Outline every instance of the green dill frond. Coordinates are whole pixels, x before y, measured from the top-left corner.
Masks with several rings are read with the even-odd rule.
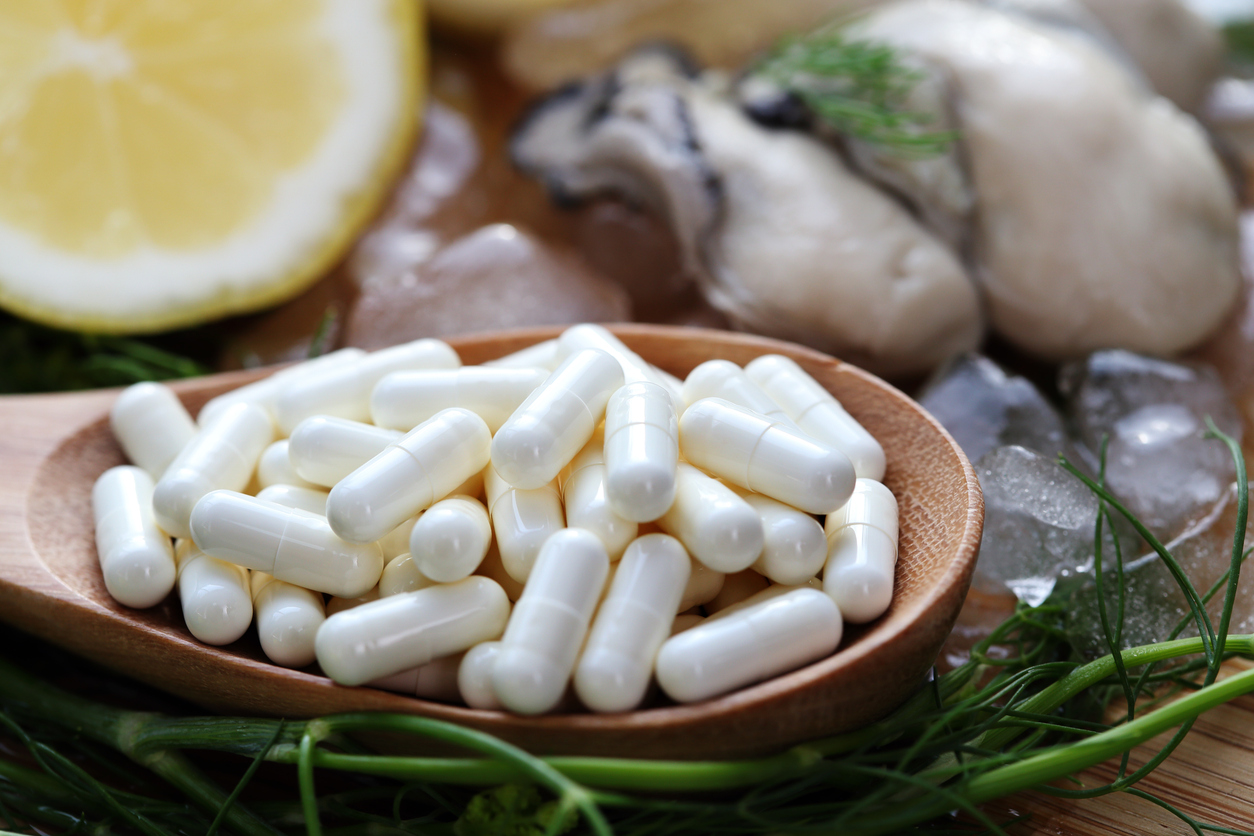
[[[926,130],[932,116],[905,109],[905,101],[923,74],[904,64],[895,50],[884,44],[848,39],[840,28],[828,26],[802,36],[793,35],[784,37],[755,69],[756,73],[800,99],[818,119],[842,134],[880,146],[901,156],[914,157],[936,156],[946,151],[955,138],[954,132]]]

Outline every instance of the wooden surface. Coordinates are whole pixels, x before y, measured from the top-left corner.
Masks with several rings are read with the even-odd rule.
[[[886,616],[866,627],[850,629],[836,654],[803,669],[716,700],[692,706],[665,705],[620,715],[577,714],[527,718],[424,701],[374,689],[337,687],[314,669],[293,672],[266,662],[253,636],[222,649],[196,643],[182,623],[175,595],[156,608],[137,612],[114,603],[105,592],[95,555],[89,493],[97,474],[123,460],[105,420],[114,392],[1,398],[0,403],[0,457],[6,476],[0,483],[0,618],[122,672],[213,709],[229,712],[304,717],[349,710],[398,710],[448,719],[483,728],[535,751],[678,757],[736,756],[764,752],[814,736],[864,724],[886,713],[920,683],[957,615],[970,578],[982,520],[982,502],[971,466],[941,427],[900,392],[861,371],[814,352],[765,339],[721,332],[642,326],[616,328],[625,341],[651,361],[681,376],[705,359],[720,357],[742,363],[769,351],[789,354],[819,378],[883,442],[890,463],[885,479],[901,506],[901,541],[895,601]],[[480,362],[557,334],[551,329],[502,336],[451,340],[467,364]],[[211,396],[258,375],[235,373],[181,383],[175,387],[193,412]]]

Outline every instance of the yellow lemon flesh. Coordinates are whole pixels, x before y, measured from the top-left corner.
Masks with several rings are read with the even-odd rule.
[[[422,38],[415,0],[3,0],[0,4],[0,305],[46,324],[96,331],[129,332],[161,330],[264,307],[294,294],[318,277],[340,256],[383,199],[418,127]]]

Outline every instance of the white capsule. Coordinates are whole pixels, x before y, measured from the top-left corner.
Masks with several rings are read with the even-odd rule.
[[[305,377],[312,377],[328,372],[337,366],[350,364],[366,354],[362,349],[350,347],[338,350],[282,369],[267,377],[217,396],[203,405],[197,416],[197,422],[201,428],[206,427],[223,414],[228,407],[240,402],[254,404],[262,409],[273,422],[275,399],[280,391],[287,385]]]
[[[251,575],[251,587],[259,640],[264,653],[273,663],[296,669],[310,665],[315,659],[314,644],[317,632],[325,620],[324,604],[321,595],[299,586],[279,580],[264,572],[253,571]]]
[[[445,496],[488,464],[491,435],[481,418],[465,409],[446,409],[418,426],[337,483],[330,493],[327,504],[327,517],[334,531],[346,540],[362,543],[378,540],[406,520]]]
[[[370,399],[371,415],[375,425],[407,431],[442,409],[456,407],[468,409],[482,418],[494,433],[536,388],[547,378],[548,373],[539,369],[518,369],[471,366],[452,370],[427,370],[394,372],[381,379],[374,389]]]
[[[538,488],[553,480],[587,442],[603,417],[606,404],[613,391],[623,384],[623,373],[618,361],[603,351],[584,350],[570,356],[526,399],[497,432],[492,441],[490,458],[499,475],[512,485],[524,489]]]
[[[237,640],[245,633],[252,622],[253,612],[248,569],[206,555],[190,540],[180,540],[175,551],[177,570],[177,583],[184,620],[191,634],[202,643],[218,646],[229,644]]]
[[[475,473],[450,492],[451,495],[463,495],[482,500],[485,496],[484,483],[486,468]]]
[[[333,596],[326,602],[325,612],[327,616],[377,600],[382,596],[377,585],[362,595],[350,598]]]
[[[651,534],[634,540],[619,563],[607,597],[601,605],[574,674],[576,694],[588,708],[600,712],[628,711],[643,700],[652,675],[654,659],[663,642],[669,637],[683,590],[688,580],[690,559],[678,540],[663,534]]]
[[[603,451],[605,438],[599,428],[582,450],[559,475],[559,489],[564,506],[567,526],[591,531],[601,540],[611,560],[616,562],[637,535],[638,524],[622,517],[614,510],[609,501]]]
[[[313,484],[330,488],[404,435],[397,431],[336,417],[319,415],[307,418],[295,427],[289,440],[289,457],[294,470],[303,479]]]
[[[688,703],[708,699],[791,670],[831,654],[838,646],[842,632],[841,612],[829,596],[812,589],[798,589],[745,608],[723,618],[711,619],[666,641],[658,655],[656,667],[657,679],[665,693],[677,702]]]
[[[475,573],[490,578],[502,586],[511,602],[517,602],[525,585],[511,577],[504,567],[497,542],[494,538],[487,554]]]
[[[324,672],[333,680],[343,685],[357,685],[428,663],[435,659],[461,652],[481,642],[498,638],[509,617],[509,602],[500,586],[487,578],[472,576],[455,583],[439,585],[404,594],[390,596],[329,617],[319,631],[316,641],[317,659]]]
[[[557,339],[549,339],[496,359],[485,361],[482,365],[490,367],[541,369],[550,372],[558,367],[564,358],[559,355],[559,348]]]
[[[670,636],[677,635],[701,624],[706,620],[703,616],[696,614],[682,614],[675,617],[670,628]]]
[[[257,498],[287,507],[325,516],[325,505],[328,494],[325,490],[282,484],[275,484],[264,488],[256,494]]]
[[[702,363],[692,370],[683,383],[685,407],[690,406],[700,400],[711,397],[720,398],[776,421],[795,428],[795,424],[781,407],[736,364],[726,360],[716,359]]]
[[[506,630],[492,676],[493,689],[501,703],[510,710],[522,714],[541,714],[554,708],[563,696],[609,571],[609,562],[601,541],[589,532],[578,529],[564,529],[551,536],[544,544]]]
[[[677,405],[677,408],[685,405],[682,391],[683,387],[683,381],[663,369],[656,366],[650,365],[650,368],[656,377],[659,383],[667,390],[671,397],[673,404]]]
[[[283,484],[307,488],[317,488],[318,486],[302,478],[293,467],[289,454],[289,439],[282,439],[274,442],[265,448],[257,464],[256,479],[258,484],[262,489],[279,484]]]
[[[672,507],[657,522],[663,530],[679,539],[694,558],[716,571],[727,573],[740,571],[751,565],[762,552],[764,532],[757,512],[729,488],[691,465],[680,462],[677,471],[676,494]]]
[[[764,528],[764,545],[762,553],[751,568],[778,584],[800,584],[816,576],[823,567],[827,554],[827,543],[823,528],[813,516],[766,496],[746,491],[736,491],[758,514]]]
[[[129,386],[119,394],[110,411],[110,424],[114,435],[129,461],[146,470],[154,480],[159,479],[166,469],[196,433],[196,424],[176,394],[162,383],[142,382]]]
[[[739,572],[727,575],[725,581],[717,595],[703,606],[708,615],[713,615],[747,599],[768,588],[770,581],[750,568]]]
[[[371,352],[352,363],[341,365],[317,375],[304,377],[286,384],[275,399],[275,419],[282,432],[289,433],[304,419],[314,415],[328,415],[364,422],[370,420],[370,395],[376,384],[388,373],[410,369],[458,368],[460,361],[455,351],[444,342],[434,339],[423,339]]]
[[[536,489],[524,490],[513,487],[506,483],[493,468],[489,467],[485,472],[485,489],[501,562],[509,576],[519,583],[525,583],[541,547],[550,536],[565,527],[565,517],[556,481]]]
[[[828,553],[823,579],[824,589],[839,605],[846,620],[852,623],[865,623],[881,616],[891,603],[898,548],[898,509],[894,495],[881,483],[868,479],[859,479],[855,491],[846,505],[828,517],[827,527]]]
[[[720,619],[729,616],[742,609],[796,590],[805,588],[823,592],[822,581],[818,578],[812,578],[801,584],[786,585],[782,584],[772,584],[748,597],[728,605],[708,616],[709,620]]]
[[[558,339],[560,356],[564,359],[582,350],[592,349],[604,351],[618,361],[622,369],[625,383],[645,381],[661,385],[670,393],[665,381],[660,378],[658,372],[639,355],[626,346],[618,337],[601,325],[585,323],[570,327],[563,332]]]
[[[706,398],[689,407],[679,421],[681,454],[692,464],[743,488],[763,494],[810,513],[828,513],[840,507],[851,494],[856,476],[849,460],[843,453],[815,440],[793,427],[782,424],[719,398]]]
[[[152,511],[153,479],[144,469],[132,466],[118,466],[105,471],[95,482],[92,493],[92,502],[97,550],[107,590],[114,599],[128,607],[147,608],[161,602],[173,588],[176,578],[176,570],[170,538],[158,528]]]
[[[478,500],[462,495],[453,495],[434,504],[419,517],[411,532],[409,550],[419,570],[426,576],[437,582],[444,583],[461,580],[474,572],[486,555],[492,540],[492,529],[486,508]]]
[[[273,439],[273,427],[263,409],[253,405],[240,403],[229,407],[209,425],[200,430],[172,462],[154,488],[153,503],[156,520],[163,530],[174,536],[185,538],[190,536],[188,521],[193,508],[200,498],[214,490],[241,491],[248,485],[262,452]]]
[[[385,563],[410,552],[410,538],[413,529],[422,513],[405,521],[377,541],[382,551]]]
[[[455,703],[462,701],[458,685],[458,673],[465,654],[458,653],[433,660],[423,665],[372,681],[367,683],[372,687],[394,691],[420,698]]]
[[[459,668],[457,684],[461,699],[471,708],[486,710],[499,710],[503,708],[492,687],[492,674],[501,646],[500,641],[491,641],[481,643],[467,651],[463,657]]]
[[[209,555],[256,570],[269,573],[280,579],[312,590],[349,598],[364,594],[378,582],[383,566],[381,551],[376,543],[358,544],[345,542],[334,534],[323,517],[231,491],[214,491],[198,502],[191,515],[191,531],[196,544]]]
[[[726,578],[726,574],[712,569],[698,561],[692,559],[688,581],[683,591],[678,609],[682,611],[687,610],[695,606],[703,605],[714,599],[721,590]]]
[[[402,593],[415,591],[435,585],[435,581],[429,578],[419,570],[416,562],[410,554],[405,553],[389,561],[384,568],[378,586],[381,597],[388,597]]]
[[[746,365],[746,374],[760,386],[807,434],[845,453],[852,462],[858,477],[879,480],[883,478],[886,466],[885,454],[880,444],[826,389],[792,360],[780,355],[765,355]]]
[[[677,417],[672,400],[661,386],[648,382],[634,382],[623,386],[611,396],[606,408],[604,453],[608,496],[612,507],[623,518],[639,522],[656,520],[669,509],[674,500],[679,449]]]

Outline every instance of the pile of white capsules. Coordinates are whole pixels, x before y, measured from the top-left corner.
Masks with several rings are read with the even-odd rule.
[[[561,710],[626,711],[642,704],[654,679],[669,698],[684,704],[720,695],[832,654],[840,642],[843,622],[872,621],[890,604],[897,553],[897,502],[880,482],[886,466],[881,446],[812,377],[783,355],[760,356],[744,369],[723,359],[705,362],[682,382],[646,362],[600,325],[578,325],[552,340],[482,365],[466,367],[448,344],[428,338],[371,353],[345,348],[209,400],[194,422],[172,391],[161,384],[140,383],[122,392],[110,413],[113,432],[134,466],[116,466],[99,477],[93,492],[97,545],[107,591],[124,606],[149,607],[161,602],[176,584],[188,630],[202,642],[219,646],[239,639],[255,619],[262,649],[273,662],[299,668],[316,661],[331,680],[527,714]]]

